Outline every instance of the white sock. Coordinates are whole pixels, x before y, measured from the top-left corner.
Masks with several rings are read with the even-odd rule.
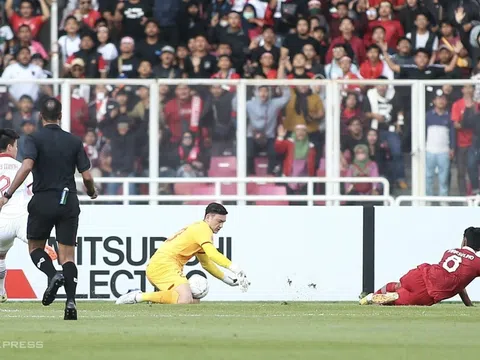
[[[4,295],[5,294],[5,290],[4,285],[6,274],[6,266],[5,259],[1,259],[0,262],[0,295]]]

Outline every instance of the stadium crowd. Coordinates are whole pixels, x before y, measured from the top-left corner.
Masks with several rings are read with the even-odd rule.
[[[59,46],[63,77],[77,79],[85,78],[144,79],[160,78],[271,79],[480,79],[478,55],[480,28],[480,1],[474,0],[164,0],[60,0],[60,39],[49,39],[50,0],[0,0],[3,6],[0,44],[2,79],[39,79],[51,77],[49,63],[53,41]],[[325,172],[325,98],[324,89],[313,86],[270,86],[265,85],[249,90],[246,110],[248,119],[247,164],[248,175],[289,176],[322,176]],[[160,177],[198,177],[224,175],[218,163],[235,157],[236,124],[236,89],[232,86],[160,86],[159,141]],[[408,190],[404,153],[410,151],[411,95],[407,87],[347,85],[342,88],[341,128],[342,140],[341,168],[344,176],[385,176],[397,189]],[[148,176],[148,150],[149,88],[144,86],[81,86],[73,87],[71,99],[71,131],[83,139],[96,176]],[[448,195],[450,191],[450,170],[455,159],[458,178],[458,193],[479,193],[479,145],[476,140],[480,130],[480,87],[427,87],[427,194],[433,194],[434,178],[438,175],[439,195]],[[52,94],[52,88],[31,83],[0,87],[0,127],[11,127],[20,132],[19,155],[21,160],[23,138],[41,126],[37,110],[39,98]],[[348,194],[380,194],[382,190],[378,184],[346,184],[343,191]],[[291,194],[306,194],[305,186],[290,183],[285,190]],[[118,194],[121,184],[108,184],[103,193]],[[129,194],[137,194],[145,190],[131,184]],[[162,186],[162,193],[172,193],[174,187]]]

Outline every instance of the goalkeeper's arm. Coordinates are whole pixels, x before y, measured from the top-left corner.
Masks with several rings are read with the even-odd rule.
[[[202,267],[213,276],[229,285],[233,286],[238,285],[237,281],[229,276],[224,274],[224,272],[219,269],[215,264],[209,257],[208,255],[201,253],[197,253],[197,257]]]
[[[226,257],[222,254],[214,247],[212,243],[209,242],[202,245],[203,250],[210,260],[211,260],[216,264],[233,272],[236,274],[241,270],[235,265]]]

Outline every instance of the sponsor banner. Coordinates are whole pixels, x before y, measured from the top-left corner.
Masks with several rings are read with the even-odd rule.
[[[315,207],[240,207],[230,206],[226,225],[214,239],[217,249],[243,268],[252,282],[248,293],[243,293],[208,275],[210,291],[205,300],[220,301],[348,301],[357,300],[362,286],[362,219],[362,207],[337,208]],[[82,206],[78,236],[77,261],[79,272],[77,292],[80,298],[91,300],[113,300],[130,289],[139,288],[145,291],[154,290],[145,275],[145,268],[151,256],[164,240],[188,224],[203,219],[204,206]],[[30,260],[26,244],[17,241],[7,257],[7,291],[10,299],[40,299],[46,287],[46,278]],[[204,272],[194,257],[184,269],[187,275]]]
[[[410,270],[423,263],[439,263],[446,249],[459,248],[463,239],[463,231],[470,226],[479,226],[479,208],[467,207],[375,207],[375,285],[377,290],[388,282],[397,281]],[[480,301],[480,280],[475,280],[466,288],[472,301]],[[459,295],[452,299],[460,301]]]

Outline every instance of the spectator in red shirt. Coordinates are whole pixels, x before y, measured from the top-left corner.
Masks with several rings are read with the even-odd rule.
[[[236,73],[234,67],[233,69],[232,64],[231,57],[227,55],[222,55],[218,57],[217,67],[219,71],[211,76],[211,78],[216,79],[241,79],[240,75]]]
[[[200,119],[203,109],[203,100],[198,96],[191,96],[189,86],[185,84],[177,85],[174,98],[167,102],[164,109],[165,121],[171,133],[170,141],[174,144],[179,144],[183,133],[188,130],[195,134],[200,134]],[[207,135],[205,129],[203,132],[205,137]]]
[[[218,72],[212,75],[212,79],[241,79],[240,75],[236,72],[233,66],[230,56],[226,55],[219,56],[217,64]],[[227,86],[229,91],[236,92],[236,87],[234,86]]]
[[[96,21],[101,18],[101,14],[97,11],[93,9],[91,0],[79,0],[79,8],[74,11],[72,15],[76,17],[80,24],[82,22],[91,29],[94,29]]]
[[[290,138],[286,139],[287,130],[280,124],[277,130],[277,138],[275,141],[275,151],[280,155],[284,155],[283,170],[283,175],[287,177],[302,177],[307,176],[311,177],[315,176],[315,168],[316,152],[314,144],[309,141],[306,125],[301,124],[296,126],[295,129]],[[287,193],[290,194],[300,195],[306,193],[306,184],[291,183],[287,185]]]
[[[388,0],[393,6],[396,11],[400,10],[405,4],[405,0]],[[369,0],[369,5],[373,7],[378,7],[386,0]]]
[[[259,66],[257,68],[255,75],[259,74],[265,76],[266,79],[276,79],[277,77],[277,69],[274,68],[274,57],[272,53],[270,52],[263,52],[263,53],[260,58],[259,62]]]
[[[473,85],[465,85],[462,90],[463,98],[460,99],[453,103],[451,111],[451,119],[454,123],[454,126],[456,130],[457,147],[456,152],[457,171],[459,191],[461,196],[467,195],[466,186],[466,179],[467,169],[478,166],[475,156],[475,150],[472,146],[473,134],[473,130],[466,128],[467,129],[462,128],[462,122],[466,111],[475,113],[478,106],[473,99],[474,89]],[[478,171],[473,172],[478,174]]]
[[[367,39],[371,41],[372,33],[373,29],[377,26],[381,26],[385,29],[386,33],[386,41],[389,48],[395,48],[399,38],[404,36],[404,31],[401,23],[397,20],[392,20],[393,14],[393,8],[391,3],[387,1],[382,1],[378,10],[378,14],[379,16],[377,20],[371,21],[369,22],[368,27]]]
[[[333,39],[326,57],[326,62],[329,63],[332,61],[332,52],[335,45],[340,44],[348,44],[352,49],[357,63],[360,64],[365,60],[365,45],[362,39],[354,36],[354,29],[355,31],[353,20],[349,18],[343,18],[340,23],[340,30],[342,35],[338,37]]]
[[[340,59],[339,64],[343,74],[344,75],[338,79],[349,80],[358,80],[359,78],[360,77],[353,73],[351,68],[352,64],[352,60],[349,56],[345,56]],[[362,86],[354,84],[344,84],[343,83],[342,88],[345,92],[350,92],[354,91],[355,92],[360,93],[362,89]]]
[[[262,19],[257,18],[257,13],[255,7],[250,4],[246,4],[243,10],[242,15],[243,19],[242,20],[242,26],[244,31],[246,31],[251,41],[261,35],[264,22]]]
[[[355,92],[348,92],[346,96],[344,97],[342,102],[341,119],[341,135],[348,135],[348,125],[351,119],[355,118],[356,119],[363,120],[363,114],[360,105],[358,94]],[[360,122],[364,125],[363,121]]]
[[[98,77],[106,78],[107,72],[107,65],[100,53],[98,53],[95,47],[95,40],[94,35],[89,32],[82,34],[81,39],[80,50],[68,58],[66,63],[64,67],[66,71],[69,71],[73,60],[76,58],[80,58],[84,61],[85,65],[85,74],[87,78],[100,78]]]
[[[342,19],[343,19],[349,15],[348,3],[343,1],[341,1],[336,4],[335,9],[336,7],[336,12],[332,15],[331,16],[329,12],[330,17],[329,22],[329,30],[330,36],[333,40],[334,39],[342,35],[340,28],[341,23]]]
[[[37,37],[42,26],[44,22],[48,20],[50,16],[49,8],[44,0],[39,0],[41,8],[42,14],[38,16],[34,16],[33,10],[33,5],[31,0],[22,0],[20,3],[20,10],[18,15],[13,9],[13,0],[7,0],[5,4],[5,10],[10,23],[11,23],[13,31],[16,33],[21,25],[25,25],[29,26],[32,32],[32,36],[35,38]]]
[[[394,73],[384,61],[380,59],[381,49],[376,45],[370,45],[367,50],[367,59],[361,64],[360,69],[360,75],[365,79],[376,79],[380,77],[380,76],[384,76],[389,79],[394,79]]]
[[[286,61],[286,66],[287,70],[291,71],[286,78],[291,79],[305,79],[314,78],[315,74],[306,70],[307,59],[304,53],[297,53],[293,59],[293,65]]]
[[[86,129],[91,125],[90,122],[87,102],[81,97],[73,93],[70,99],[71,104],[70,109],[71,133],[81,138],[85,137]]]

